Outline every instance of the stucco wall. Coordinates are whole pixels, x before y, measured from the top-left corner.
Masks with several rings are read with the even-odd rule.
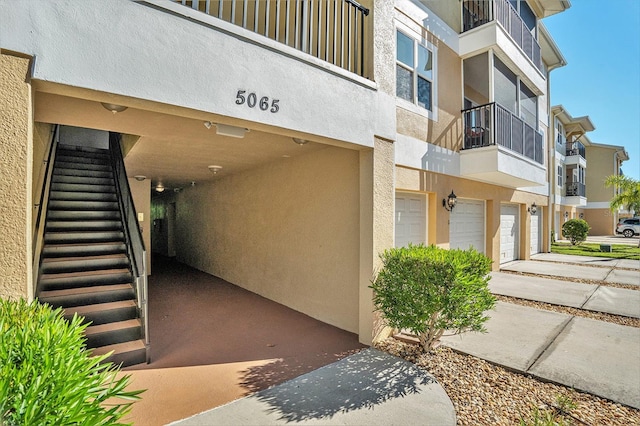
[[[586,220],[590,226],[589,235],[597,236],[608,235],[614,235],[616,222],[615,214],[609,209],[604,208],[602,209],[584,209],[584,220]]]
[[[615,150],[605,148],[589,146],[586,150],[587,167],[586,172],[586,194],[588,202],[609,202],[614,194],[614,187],[605,187],[604,184],[606,177],[615,174],[614,164],[615,166],[614,156]]]
[[[315,153],[281,160],[241,174],[218,178],[214,182],[186,188],[177,195],[176,247],[178,260],[328,323],[352,332],[358,333],[359,257],[360,230],[359,225],[359,153],[354,151],[328,147]]]
[[[0,239],[0,298],[32,297],[30,253],[31,247],[31,198],[32,166],[31,162],[32,128],[32,94],[29,79],[30,60],[1,53],[0,58]]]

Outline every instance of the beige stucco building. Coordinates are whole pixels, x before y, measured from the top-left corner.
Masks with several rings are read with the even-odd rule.
[[[549,202],[550,154],[547,147],[555,138],[550,118],[549,73],[566,62],[540,20],[570,7],[567,0],[473,1],[398,0],[332,1],[284,2],[131,0],[32,2],[0,2],[2,147],[2,252],[0,297],[32,297],[38,292],[39,240],[44,230],[38,219],[52,140],[83,146],[118,133],[140,228],[147,250],[168,256],[357,335],[364,344],[373,341],[375,322],[370,285],[382,250],[411,243],[433,244],[447,248],[475,248],[492,258],[494,270],[502,263],[549,250],[551,217],[556,208]],[[453,210],[446,203],[452,192],[457,198]]]

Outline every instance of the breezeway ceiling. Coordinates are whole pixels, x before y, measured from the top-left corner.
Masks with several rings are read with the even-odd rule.
[[[286,161],[293,157],[309,153],[323,148],[323,144],[309,143],[301,146],[293,142],[292,137],[251,129],[242,139],[216,135],[216,127],[206,128],[203,119],[192,118],[129,107],[126,111],[114,114],[102,107],[100,102],[49,93],[37,92],[35,99],[35,121],[105,130],[140,136],[138,141],[129,152],[125,159],[128,176],[143,175],[152,180],[152,186],[161,183],[168,188],[186,187],[191,182],[202,183],[277,161]],[[214,176],[208,169],[209,164],[223,166],[222,171]]]

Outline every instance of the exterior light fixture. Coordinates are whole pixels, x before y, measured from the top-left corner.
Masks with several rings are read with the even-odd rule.
[[[564,218],[567,219],[568,219],[569,215],[569,213],[570,212],[566,211],[564,213]]]
[[[161,193],[165,191],[165,188],[161,183],[159,184],[155,187],[156,192]]]
[[[138,181],[144,181],[146,178],[146,176],[142,175],[137,175],[133,177]]]
[[[310,141],[304,139],[296,138],[292,138],[295,143],[301,146],[306,144]]]
[[[125,111],[128,107],[110,103],[106,103],[102,102],[101,105],[106,109],[110,111],[114,114]]]
[[[208,167],[209,171],[215,175],[222,170],[222,166],[216,165],[211,165],[209,166]]]
[[[216,134],[226,136],[237,138],[244,138],[245,134],[250,129],[240,127],[223,124],[218,123],[214,123],[210,121],[205,121],[203,124],[207,129],[211,129],[212,125],[216,127]]]
[[[584,217],[584,213],[580,213],[579,215],[580,219],[583,219]]]
[[[454,208],[456,204],[457,200],[457,197],[452,190],[447,199],[443,199],[442,202],[443,206],[447,211],[451,212]]]
[[[535,203],[535,202],[528,208],[528,212],[532,215],[535,215],[537,212],[537,207]]]

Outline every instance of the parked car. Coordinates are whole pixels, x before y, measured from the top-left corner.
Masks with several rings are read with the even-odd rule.
[[[620,221],[617,225],[616,230],[616,234],[621,234],[628,238],[629,238],[635,235],[640,235],[640,218],[628,218]]]

